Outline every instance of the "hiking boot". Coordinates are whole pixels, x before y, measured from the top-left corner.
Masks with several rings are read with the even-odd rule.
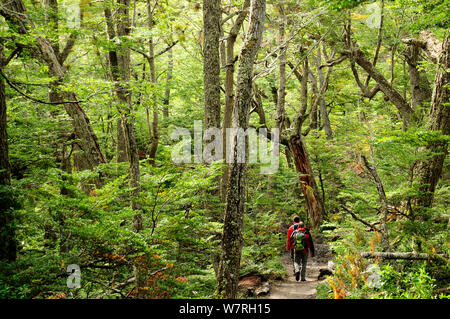
[[[300,276],[300,272],[296,272],[295,275],[296,281],[299,281]]]
[[[304,278],[302,278],[301,281],[306,281],[306,279]],[[298,280],[298,279],[297,278],[297,280]]]

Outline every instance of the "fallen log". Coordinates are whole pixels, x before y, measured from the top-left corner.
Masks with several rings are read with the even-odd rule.
[[[446,258],[444,255],[438,254],[416,253],[412,252],[362,252],[360,257],[367,258],[373,258],[394,259],[417,260],[426,260],[431,259]]]

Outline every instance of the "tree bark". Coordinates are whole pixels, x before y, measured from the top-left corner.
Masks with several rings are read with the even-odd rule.
[[[209,128],[220,128],[220,66],[219,43],[220,33],[221,11],[221,0],[203,0],[203,35],[204,39],[203,54],[203,67],[204,89],[204,123],[205,130]]]
[[[121,117],[118,121],[118,138],[120,134],[121,136],[127,160],[129,161],[129,174],[128,178],[129,182],[131,202],[131,208],[137,212],[133,217],[133,230],[138,233],[143,229],[142,218],[139,205],[137,204],[136,199],[140,191],[140,177],[139,158],[137,150],[137,146],[134,134],[134,118],[133,114],[131,90],[129,85],[130,77],[130,50],[124,46],[118,49],[114,49],[109,51],[111,74],[116,84],[116,93],[118,100],[118,109]],[[117,28],[117,37],[122,38],[126,38],[130,33],[129,8],[129,0],[118,0],[119,7],[117,8],[118,18],[116,22]],[[147,275],[145,258],[136,258],[134,265],[134,272],[136,280],[137,298],[147,298]],[[109,7],[105,6],[104,11],[107,24],[107,30],[110,38],[115,34],[112,17]]]
[[[333,134],[329,117],[328,115],[327,106],[325,102],[324,94],[328,89],[329,78],[333,67],[329,67],[325,76],[324,75],[321,67],[321,51],[319,45],[318,50],[318,56],[316,60],[316,66],[318,74],[320,87],[319,104],[320,115],[321,115],[324,132],[329,140],[333,138]],[[324,44],[323,49],[325,57],[327,57],[325,49],[325,45]]]
[[[11,167],[9,157],[9,150],[7,130],[7,125],[5,81],[1,75],[0,78],[0,261],[13,261],[16,259],[17,245],[15,237],[14,216],[11,208],[14,206],[14,199],[9,187],[11,183]],[[3,68],[5,63],[3,43],[0,40],[0,68]]]
[[[109,74],[113,82],[115,82],[116,94],[120,104],[121,103],[127,106],[127,94],[124,87],[120,83],[121,76],[120,72],[124,65],[124,55],[119,55],[116,49],[109,49],[108,54]],[[125,133],[123,126],[123,115],[116,120],[116,136],[117,140],[116,147],[116,162],[119,163],[128,161],[127,153],[128,153],[126,144]],[[105,6],[104,10],[106,25],[106,30],[108,37],[108,41],[112,42],[118,35],[118,29],[116,33],[115,25],[116,24],[113,19],[111,9],[107,6]]]
[[[231,165],[229,175],[222,241],[222,249],[218,273],[216,290],[214,296],[217,298],[235,298],[237,293],[237,285],[239,277],[240,264],[243,239],[243,221],[245,204],[246,186],[246,175],[247,163],[237,163],[238,157],[237,138],[235,138],[233,145],[233,157],[234,161]],[[250,7],[250,20],[248,29],[245,40],[239,58],[239,66],[237,78],[236,96],[233,111],[233,128],[248,129],[249,113],[252,97],[252,85],[253,67],[254,61],[260,46],[264,25],[266,0],[252,0]]]
[[[316,183],[313,172],[305,145],[301,135],[294,134],[296,135],[291,136],[289,140],[289,146],[292,153],[296,169],[300,175],[299,178],[304,196],[308,214],[312,227],[316,228],[320,226],[325,215],[325,211],[322,199]]]
[[[149,152],[150,163],[154,166],[155,162],[156,154],[159,142],[159,131],[158,127],[159,123],[159,116],[157,99],[156,94],[152,94],[153,109],[152,114],[152,131],[151,142]],[[153,85],[156,85],[157,80],[156,78],[155,59],[153,38],[151,35],[149,38],[149,62],[150,80]],[[147,23],[150,31],[153,27],[153,11],[151,8],[151,1],[147,0]]]
[[[303,122],[304,122],[308,115],[306,114],[308,103],[307,99],[308,95],[308,80],[309,68],[308,57],[305,55],[303,55],[303,71],[301,75],[300,72],[296,71],[294,73],[300,82],[300,108],[294,120],[295,132],[296,135],[300,136],[302,129]],[[302,47],[299,52],[303,52],[306,50]]]
[[[168,119],[169,115],[170,94],[171,92],[171,83],[173,68],[173,54],[172,49],[169,49],[168,54],[168,62],[167,71],[166,82],[165,93],[163,103],[163,117]]]
[[[284,44],[285,40],[285,29],[287,21],[284,11],[284,8],[282,4],[279,4],[280,19],[279,26],[278,42],[280,47],[279,64],[279,77],[277,97],[276,122],[276,127],[280,130],[279,134],[281,135],[283,130],[285,115],[285,108],[286,86],[286,58],[287,44],[288,43]]]
[[[450,47],[448,34],[442,44],[434,82],[429,117],[425,127],[434,131],[439,131],[444,135],[450,134],[450,113],[448,109],[449,93],[449,83],[450,75],[448,71],[450,64],[450,57],[449,53]],[[445,159],[448,153],[448,144],[444,141],[430,143],[426,148],[427,151],[437,155],[432,155],[430,159],[418,163],[416,173],[417,179],[419,183],[419,187],[420,195],[413,200],[416,205],[426,207],[431,207],[436,186],[441,176]]]
[[[234,67],[235,63],[234,52],[234,46],[240,29],[248,13],[248,8],[250,5],[250,0],[245,0],[243,7],[229,33],[226,43],[226,63],[225,86],[225,103],[222,128],[223,142],[223,157],[226,161],[228,148],[226,136],[227,128],[232,128],[232,117],[234,98]],[[223,171],[221,185],[221,198],[224,203],[226,200],[226,188],[228,184],[228,178],[229,166],[226,165]]]
[[[410,46],[409,51],[407,55],[405,55],[408,66],[408,70],[410,82],[411,98],[411,107],[413,111],[417,110],[418,106],[422,106],[425,101],[431,97],[431,90],[429,86],[428,82],[425,77],[421,75],[417,67],[419,52],[419,47],[415,46]]]
[[[311,101],[310,106],[311,104],[310,117],[310,122],[309,127],[312,129],[317,129],[318,127],[317,105],[320,103],[320,95],[317,83],[318,82],[316,77],[313,73],[311,69],[308,75],[310,80],[312,91],[313,93],[311,97]]]

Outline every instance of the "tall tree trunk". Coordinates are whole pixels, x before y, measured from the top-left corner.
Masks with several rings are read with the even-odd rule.
[[[159,122],[159,116],[157,99],[156,94],[152,93],[153,110],[152,114],[153,118],[152,121],[152,131],[151,142],[149,150],[149,156],[151,164],[155,164],[155,159],[158,146],[159,142],[159,132],[158,128]],[[149,38],[149,51],[148,53],[149,57],[150,82],[155,86],[157,81],[156,78],[155,60],[154,51],[154,47],[153,38],[151,35]],[[147,0],[147,21],[149,30],[153,29],[153,10],[151,7],[151,1]]]
[[[448,109],[450,76],[448,71],[450,67],[450,57],[449,53],[450,47],[449,38],[448,33],[442,44],[435,77],[430,108],[429,117],[426,126],[429,130],[439,131],[444,135],[450,134],[450,113]],[[421,194],[414,200],[416,205],[427,207],[431,207],[436,186],[442,173],[444,161],[448,153],[448,144],[444,141],[439,142],[433,142],[428,145],[426,151],[437,155],[432,155],[430,159],[420,162],[417,166],[417,179],[419,183],[419,190]]]
[[[120,103],[122,104],[122,109],[127,103],[127,94],[124,87],[119,83],[121,80],[121,74],[124,70],[123,69],[128,63],[124,61],[125,56],[123,54],[119,54],[116,49],[109,49],[108,54],[109,74],[111,78],[115,83],[116,90],[116,94]],[[116,119],[116,135],[117,139],[116,148],[116,161],[117,163],[129,161],[127,154],[128,154],[124,127],[124,120],[123,115]],[[108,39],[111,43],[118,36],[119,30],[119,25],[117,25],[117,33],[115,27],[116,23],[114,21],[112,16],[111,9],[107,6],[105,6],[104,10]],[[122,33],[124,33],[123,26],[122,27]]]
[[[238,140],[235,136],[233,143],[233,162],[230,168],[225,212],[224,225],[222,240],[222,249],[218,273],[215,295],[216,298],[235,298],[237,293],[237,285],[239,277],[240,264],[243,239],[243,221],[245,204],[246,186],[246,175],[247,163],[238,163]],[[249,25],[245,40],[239,58],[239,66],[237,80],[236,94],[233,111],[233,127],[245,130],[248,128],[249,112],[252,96],[252,86],[253,66],[255,58],[260,46],[264,25],[266,0],[252,0],[250,7],[250,18]]]
[[[17,245],[15,236],[14,217],[12,209],[11,209],[14,205],[14,199],[9,187],[11,183],[11,167],[9,159],[9,151],[7,131],[6,99],[5,84],[4,78],[0,75],[0,261],[14,261],[16,258]],[[0,40],[0,68],[3,68],[5,63],[3,43]]]
[[[284,3],[277,4],[279,11],[278,43],[280,48],[279,61],[279,76],[278,87],[275,98],[274,94],[274,99],[276,98],[276,112],[275,125],[279,131],[279,135],[281,136],[286,125],[286,112],[285,108],[286,100],[286,62],[287,64],[286,54],[288,47],[288,42],[285,38],[287,20]],[[273,191],[275,188],[275,179],[272,173],[267,176],[267,195],[273,199]],[[287,147],[285,150],[286,158],[289,164],[290,155],[290,151]],[[257,107],[262,110],[262,105]],[[258,94],[256,91],[255,96]]]
[[[204,103],[204,111],[205,125],[204,123],[205,130],[209,128],[220,128],[220,63],[219,46],[221,14],[221,0],[203,0],[203,35],[204,39],[203,52]]]
[[[245,0],[243,7],[229,33],[226,43],[226,63],[225,86],[225,103],[223,121],[222,129],[223,141],[223,158],[226,159],[228,148],[226,136],[227,128],[231,128],[232,124],[232,116],[234,100],[234,67],[235,63],[234,52],[234,45],[240,29],[248,13],[248,8],[250,5],[250,0]],[[221,189],[221,193],[222,201],[225,202],[226,198],[226,188],[228,184],[228,179],[229,165],[226,165],[222,174]]]
[[[109,55],[111,71],[111,75],[116,83],[116,93],[118,100],[118,105],[119,112],[122,116],[118,122],[118,128],[121,132],[126,152],[126,157],[129,162],[129,186],[131,189],[130,197],[131,207],[136,213],[133,218],[133,231],[138,232],[143,229],[142,220],[142,216],[139,205],[137,204],[136,199],[140,191],[140,177],[139,158],[137,150],[137,146],[134,134],[134,120],[131,95],[132,93],[129,85],[130,77],[130,49],[123,47],[118,50],[110,50]],[[117,28],[117,37],[128,37],[130,33],[129,8],[129,0],[118,0],[118,18],[116,22]],[[134,271],[136,279],[137,298],[147,298],[147,292],[145,288],[147,285],[147,275],[145,259],[137,258],[134,265]],[[106,5],[104,9],[108,32],[110,37],[115,33],[110,9]]]
[[[203,75],[204,97],[204,127],[205,131],[211,128],[220,128],[221,107],[220,102],[220,46],[221,22],[221,0],[203,0],[203,7]],[[210,195],[220,196],[220,177],[217,177],[216,180],[219,185],[217,189],[209,191]],[[221,214],[213,214],[211,218],[215,221],[221,221]],[[207,143],[212,142],[218,137],[212,136],[208,139],[204,139]],[[204,209],[211,210],[208,206],[208,202],[205,202]]]
[[[126,98],[125,103],[125,107],[122,111],[123,116],[122,125],[126,143],[127,155],[129,162],[129,186],[131,189],[131,208],[137,212],[133,218],[133,230],[138,233],[143,229],[142,216],[140,209],[140,205],[135,201],[140,192],[140,176],[139,159],[136,142],[134,134],[134,119],[131,96],[131,90],[129,86],[130,74],[130,50],[123,48],[119,60],[121,63],[119,64],[124,93]],[[134,268],[134,272],[136,280],[137,298],[147,298],[147,267],[145,259],[136,258]],[[119,15],[119,21],[117,31],[118,36],[127,37],[130,33],[129,8],[129,0],[119,0],[120,7],[118,11]]]
[[[142,216],[140,208],[135,199],[139,195],[140,189],[140,177],[139,158],[137,150],[137,146],[134,134],[134,116],[132,112],[131,90],[129,86],[130,74],[130,50],[126,48],[122,48],[121,52],[118,56],[120,77],[121,83],[120,88],[117,92],[121,103],[123,117],[122,118],[122,129],[124,132],[125,141],[127,152],[127,157],[129,161],[129,185],[131,189],[131,208],[137,212],[133,218],[133,230],[138,233],[143,229]],[[145,260],[137,258],[134,267],[134,273],[136,278],[137,298],[147,298],[147,293],[146,287],[147,285],[147,273]],[[129,0],[118,0],[120,6],[118,10],[119,18],[117,26],[117,35],[120,37],[127,37],[130,33],[129,8]]]

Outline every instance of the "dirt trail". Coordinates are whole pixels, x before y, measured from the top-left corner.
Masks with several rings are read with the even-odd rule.
[[[306,281],[304,282],[295,280],[293,269],[293,264],[288,253],[284,254],[281,261],[286,270],[287,276],[283,281],[273,284],[270,294],[265,298],[270,299],[314,299],[316,295],[316,287],[320,282],[318,279],[320,268],[327,268],[328,261],[332,257],[327,244],[318,242],[315,246],[315,250],[316,256],[312,258],[309,254],[308,259],[306,277]]]

